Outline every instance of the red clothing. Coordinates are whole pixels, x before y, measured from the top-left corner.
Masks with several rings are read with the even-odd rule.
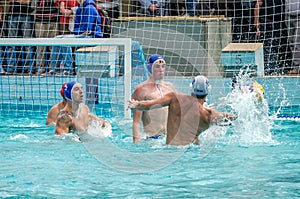
[[[75,7],[79,5],[78,1],[76,0],[59,0],[60,5],[63,1],[65,4],[64,8],[70,10],[71,10],[72,7]],[[61,13],[60,18],[60,24],[69,24],[70,17],[66,16],[65,15]],[[75,13],[74,14],[75,16]]]

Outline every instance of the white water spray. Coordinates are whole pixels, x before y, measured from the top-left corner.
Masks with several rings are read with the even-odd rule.
[[[224,102],[234,111],[237,116],[237,120],[233,122],[233,127],[232,129],[233,133],[232,137],[237,139],[232,140],[238,140],[240,144],[260,143],[269,143],[273,141],[272,138],[271,130],[273,123],[268,114],[268,104],[267,100],[263,97],[262,93],[258,93],[257,91],[253,89],[253,85],[254,81],[246,75],[239,75],[236,82],[232,92],[228,94],[225,98]],[[261,96],[261,98],[258,97]]]

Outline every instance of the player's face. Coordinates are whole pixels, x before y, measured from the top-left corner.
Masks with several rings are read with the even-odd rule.
[[[165,61],[157,61],[159,62],[155,62],[152,67],[154,68],[152,68],[153,72],[153,76],[155,80],[162,80],[164,78],[166,63]]]
[[[72,100],[73,102],[82,103],[84,98],[83,89],[82,85],[80,83],[76,83],[78,84],[75,84],[72,90]]]

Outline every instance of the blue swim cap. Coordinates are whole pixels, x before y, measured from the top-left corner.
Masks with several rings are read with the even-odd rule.
[[[65,98],[64,92],[65,90],[65,86],[67,83],[66,81],[62,86],[60,93],[63,98],[64,100]]]
[[[195,77],[190,85],[191,90],[192,94],[193,94],[197,97],[203,97],[207,96],[210,89],[210,85],[208,80],[205,76],[199,75]]]
[[[69,83],[65,84],[64,91],[64,95],[67,100],[72,101],[72,90],[74,86],[77,82],[75,81],[70,81],[72,82],[67,82]]]
[[[150,74],[152,74],[152,67],[155,62],[161,60],[159,61],[163,61],[165,62],[164,58],[160,55],[158,54],[154,54],[150,56],[148,61],[147,68]]]

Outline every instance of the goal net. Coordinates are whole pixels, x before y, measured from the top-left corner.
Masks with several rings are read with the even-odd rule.
[[[145,67],[150,54],[161,54],[167,62],[166,79],[174,84],[177,90],[189,94],[189,84],[194,76],[201,74],[207,76],[211,81],[213,90],[209,98],[213,102],[217,102],[219,98],[226,95],[231,90],[231,79],[242,71],[249,74],[265,87],[267,97],[271,106],[281,107],[277,115],[300,116],[299,93],[293,86],[299,84],[299,43],[295,42],[299,34],[293,34],[292,30],[299,31],[299,14],[295,13],[295,8],[299,7],[299,1],[286,7],[285,0],[266,0],[262,1],[250,0],[223,0],[149,1],[158,8],[153,10],[141,0],[129,0],[117,1],[95,0],[96,5],[106,11],[111,20],[111,29],[110,38],[94,39],[68,37],[72,23],[72,17],[66,20],[71,15],[75,16],[76,0],[73,6],[66,5],[67,14],[62,14],[58,8],[58,4],[48,4],[41,10],[40,0],[33,0],[27,5],[9,1],[3,1],[1,6],[2,12],[0,49],[1,95],[1,113],[16,113],[43,112],[62,99],[59,92],[63,83],[67,81],[76,80],[84,85],[86,97],[85,101],[96,114],[106,117],[122,116],[130,117],[130,112],[126,108],[126,102],[130,97],[136,85],[147,79],[148,73]],[[48,14],[59,13],[49,18]],[[53,38],[63,34],[63,38]]]
[[[49,38],[27,39],[0,39],[0,46],[6,49],[11,46],[15,49],[13,52],[16,56],[17,63],[11,72],[7,73],[0,78],[1,92],[1,114],[27,114],[46,113],[49,108],[63,99],[60,93],[63,83],[70,81],[77,81],[82,84],[85,91],[85,102],[90,108],[94,112],[105,117],[111,117],[116,115],[124,117],[130,117],[129,113],[126,109],[127,100],[130,98],[132,87],[136,86],[139,82],[144,81],[147,76],[145,69],[145,62],[140,44],[137,42],[132,42],[130,38],[116,39],[91,39],[69,38]],[[49,60],[49,64],[43,67],[35,65],[23,65],[27,60],[23,56],[21,51],[17,50],[24,46],[28,46],[34,49],[44,46],[50,47],[50,49],[57,49],[56,54],[53,52],[45,52],[45,57],[58,57],[54,60]],[[66,55],[70,52],[70,68],[66,67]],[[3,62],[8,62],[7,58],[3,57]],[[57,67],[51,67],[53,63],[57,64]],[[69,52],[65,49],[71,50]]]

